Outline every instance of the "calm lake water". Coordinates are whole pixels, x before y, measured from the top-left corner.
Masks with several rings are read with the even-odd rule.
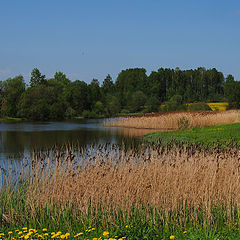
[[[62,146],[66,144],[72,144],[82,146],[86,146],[96,144],[112,143],[119,144],[135,141],[140,141],[142,135],[146,133],[144,130],[138,130],[109,127],[103,127],[103,119],[98,120],[94,120],[79,120],[59,122],[46,122],[42,123],[30,122],[6,123],[0,123],[0,167],[3,162],[18,161],[28,157],[33,150],[38,151],[42,151],[50,149],[55,146]]]

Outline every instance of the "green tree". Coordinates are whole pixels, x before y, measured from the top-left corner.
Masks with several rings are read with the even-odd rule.
[[[111,76],[108,74],[104,80],[101,87],[102,91],[104,95],[109,94],[113,94],[114,90],[114,84]]]
[[[22,94],[24,93],[25,89],[25,83],[23,78],[24,77],[20,75],[13,78],[10,78],[3,82],[2,87],[2,99],[3,109],[4,115],[14,117],[18,116],[17,115],[17,106],[20,100]]]
[[[44,84],[46,83],[46,79],[45,75],[42,75],[39,70],[40,69],[34,68],[31,73],[30,84],[31,87],[38,86],[36,85]]]
[[[109,95],[107,95],[107,99],[105,109],[106,115],[110,117],[111,116],[113,116],[120,112],[121,107],[119,99],[115,96]]]
[[[130,110],[133,112],[137,112],[141,110],[146,102],[146,98],[145,94],[141,91],[135,91],[137,92],[133,93],[131,98],[130,105]]]
[[[117,90],[117,94],[121,102],[121,106],[125,106],[129,105],[129,102],[132,94],[137,91],[145,91],[147,86],[147,79],[146,70],[143,68],[135,68],[133,69],[127,69],[120,72],[116,81],[115,85]]]
[[[66,88],[64,93],[65,97],[66,100],[69,106],[70,107],[77,113],[75,114],[80,114],[85,110],[90,110],[90,97],[88,85],[85,82],[78,80],[75,81],[70,83]]]

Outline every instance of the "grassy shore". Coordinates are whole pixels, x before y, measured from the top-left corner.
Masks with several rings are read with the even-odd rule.
[[[22,118],[18,118],[8,117],[3,117],[5,118],[0,118],[0,123],[3,122],[18,122],[24,120]]]
[[[100,146],[88,149],[69,149],[55,150],[51,153],[32,154],[31,161],[23,163],[22,168],[17,172],[10,172],[1,168],[4,180],[0,182],[0,233],[4,233],[0,239],[11,239],[11,233],[13,238],[34,239],[66,238],[77,239],[168,239],[229,239],[240,239],[239,228],[240,217],[239,210],[240,202],[239,197],[240,191],[239,180],[240,176],[239,167],[239,159],[240,149],[234,150],[220,148],[210,151],[199,148],[183,148],[163,149],[160,145],[154,145],[143,146],[139,149],[132,148],[128,149],[112,145]]]
[[[149,142],[160,143],[164,146],[168,144],[175,143],[179,144],[188,145],[192,144],[199,145],[205,147],[240,147],[240,123],[229,124],[209,127],[195,128],[191,129],[174,131],[164,132],[159,132],[149,133],[144,136],[144,139]]]

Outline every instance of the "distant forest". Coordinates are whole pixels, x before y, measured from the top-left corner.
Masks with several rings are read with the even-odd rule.
[[[32,72],[29,86],[24,82],[24,78],[20,75],[0,82],[0,117],[18,117],[33,120],[53,120],[68,119],[80,116],[88,118],[107,117],[137,112],[147,113],[149,112],[183,110],[187,107],[185,103],[190,103],[199,102],[200,110],[206,108],[206,102],[217,102],[228,101],[230,108],[240,108],[240,82],[234,80],[233,76],[229,75],[225,78],[222,72],[217,71],[215,68],[206,70],[202,68],[186,70],[161,68],[147,76],[145,68],[138,68],[122,70],[114,83],[110,75],[106,76],[101,85],[97,79],[93,79],[90,84],[80,80],[70,81],[64,73],[60,72],[56,72],[53,78],[47,79],[36,67]],[[158,107],[162,104],[163,108]]]

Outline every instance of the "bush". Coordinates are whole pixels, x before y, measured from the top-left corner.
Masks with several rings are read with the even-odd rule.
[[[211,108],[208,106],[209,105],[203,102],[196,102],[198,103],[194,103],[186,104],[188,109],[188,110],[193,111],[211,111]]]
[[[189,120],[185,117],[181,117],[178,121],[178,129],[180,130],[184,130],[189,128]]]
[[[65,118],[67,119],[71,119],[76,116],[76,112],[73,108],[69,107],[68,107],[65,113]]]

